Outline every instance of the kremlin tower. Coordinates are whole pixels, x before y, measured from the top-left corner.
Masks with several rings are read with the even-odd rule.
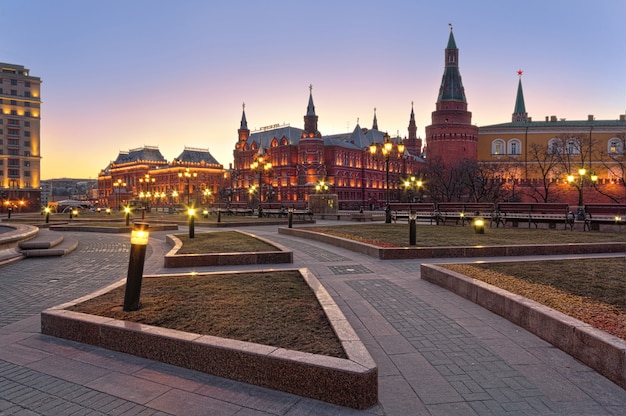
[[[477,160],[478,152],[477,142],[478,138],[478,127],[471,124],[471,112],[467,111],[467,103],[458,66],[458,60],[459,52],[457,48],[451,27],[449,39],[445,52],[445,68],[436,105],[436,109],[432,114],[432,125],[425,127],[428,159],[433,160],[439,160],[448,166],[456,165],[465,159]]]

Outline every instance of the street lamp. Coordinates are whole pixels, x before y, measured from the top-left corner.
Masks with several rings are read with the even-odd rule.
[[[146,200],[146,207],[145,207],[147,212],[150,212],[150,199],[151,195],[150,190],[150,183],[154,184],[155,180],[155,178],[151,178],[149,174],[145,174],[143,178],[139,178],[140,185],[141,183],[145,183],[146,185],[145,193],[143,192],[140,193],[140,198],[142,198],[142,194],[145,196]]]
[[[383,138],[384,141],[380,149],[380,152],[385,162],[386,179],[385,196],[386,201],[385,214],[385,223],[391,223],[391,211],[389,203],[389,161],[395,146],[398,156],[400,156],[404,153],[405,147],[403,143],[394,144],[391,140],[389,135],[386,132]],[[372,156],[375,157],[378,153],[378,146],[376,143],[372,143],[369,148]]]
[[[578,207],[577,220],[584,220],[584,199],[583,195],[584,191],[584,179],[587,174],[587,170],[583,167],[578,170],[579,178],[579,183],[576,183],[574,175],[570,173],[567,177],[568,183],[575,186],[578,190],[579,195],[578,200]],[[598,178],[597,174],[591,173],[589,176],[589,181],[593,184],[597,183]]]
[[[189,207],[188,212],[189,218],[188,222],[189,232],[189,238],[195,238],[195,219],[194,221],[195,215],[195,209]]]
[[[329,187],[328,183],[323,180],[322,180],[320,181],[319,181],[315,188],[316,189],[316,193],[322,192],[325,193],[328,191]]]
[[[418,201],[422,199],[420,195],[421,189],[423,186],[423,182],[422,180],[418,180],[415,176],[411,176],[410,178],[404,181],[404,185],[406,193],[412,192],[408,195],[413,195],[412,193],[415,188],[415,193],[418,197]],[[412,197],[408,197],[409,202],[413,202],[414,196]]]
[[[128,185],[126,183],[121,180],[123,179],[119,179],[115,182],[113,182],[113,189],[116,195],[116,199],[117,209],[119,212],[121,203],[120,194],[120,190],[123,186],[124,188]]]
[[[273,166],[271,162],[267,161],[263,154],[258,154],[256,160],[250,164],[250,169],[255,172],[258,172],[259,176],[259,202],[262,202],[262,197],[263,189],[262,178],[263,172],[269,172]]]
[[[186,168],[184,172],[179,172],[178,174],[179,178],[185,178],[187,182],[186,193],[187,191],[187,206],[191,206],[190,199],[191,192],[190,187],[190,181],[192,177],[197,179],[197,172],[190,172],[189,168]]]

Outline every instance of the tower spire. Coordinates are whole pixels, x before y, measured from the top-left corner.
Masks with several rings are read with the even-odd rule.
[[[445,67],[439,94],[438,101],[455,101],[466,102],[464,91],[458,65],[459,50],[458,49],[454,37],[452,26],[450,23],[450,31],[448,43],[445,52]]]
[[[315,112],[315,107],[313,102],[312,91],[313,86],[310,83],[309,88],[310,92],[306,115],[304,117],[304,130],[301,137],[304,138],[321,138],[321,134],[318,130],[318,117]]]
[[[528,115],[526,111],[521,80],[523,72],[522,70],[518,70],[517,73],[519,77],[517,93],[516,98],[514,111],[512,115],[512,122],[528,122]]]
[[[250,130],[248,129],[246,117],[245,112],[245,103],[243,103],[242,106],[242,115],[240,123],[240,128],[238,129],[238,133],[239,141],[242,142],[246,142],[250,135]]]
[[[378,126],[376,112],[376,108],[374,108],[374,116],[373,121],[372,130],[378,130]]]

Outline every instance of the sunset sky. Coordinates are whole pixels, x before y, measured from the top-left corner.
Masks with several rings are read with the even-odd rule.
[[[185,146],[207,149],[228,169],[237,137],[243,101],[250,130],[284,122],[302,128],[311,83],[322,135],[353,131],[358,119],[361,126],[370,128],[375,107],[380,129],[405,137],[413,101],[419,136],[423,137],[436,101],[444,65],[444,51],[452,24],[460,55],[459,64],[473,123],[479,126],[511,121],[518,80],[517,70],[522,69],[526,109],[534,121],[553,115],[570,120],[585,119],[591,113],[598,119],[617,119],[626,110],[626,0],[542,0],[354,1],[328,0],[309,1],[107,0],[40,0],[20,1],[0,0],[0,21],[4,37],[0,45],[0,62],[22,65],[42,80],[42,178],[93,178],[123,151],[148,145],[158,146],[167,161],[179,156]]]

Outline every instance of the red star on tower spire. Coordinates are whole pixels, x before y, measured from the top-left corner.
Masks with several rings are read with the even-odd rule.
[[[518,76],[520,76],[521,77],[523,73],[523,72],[521,69],[517,71]]]

